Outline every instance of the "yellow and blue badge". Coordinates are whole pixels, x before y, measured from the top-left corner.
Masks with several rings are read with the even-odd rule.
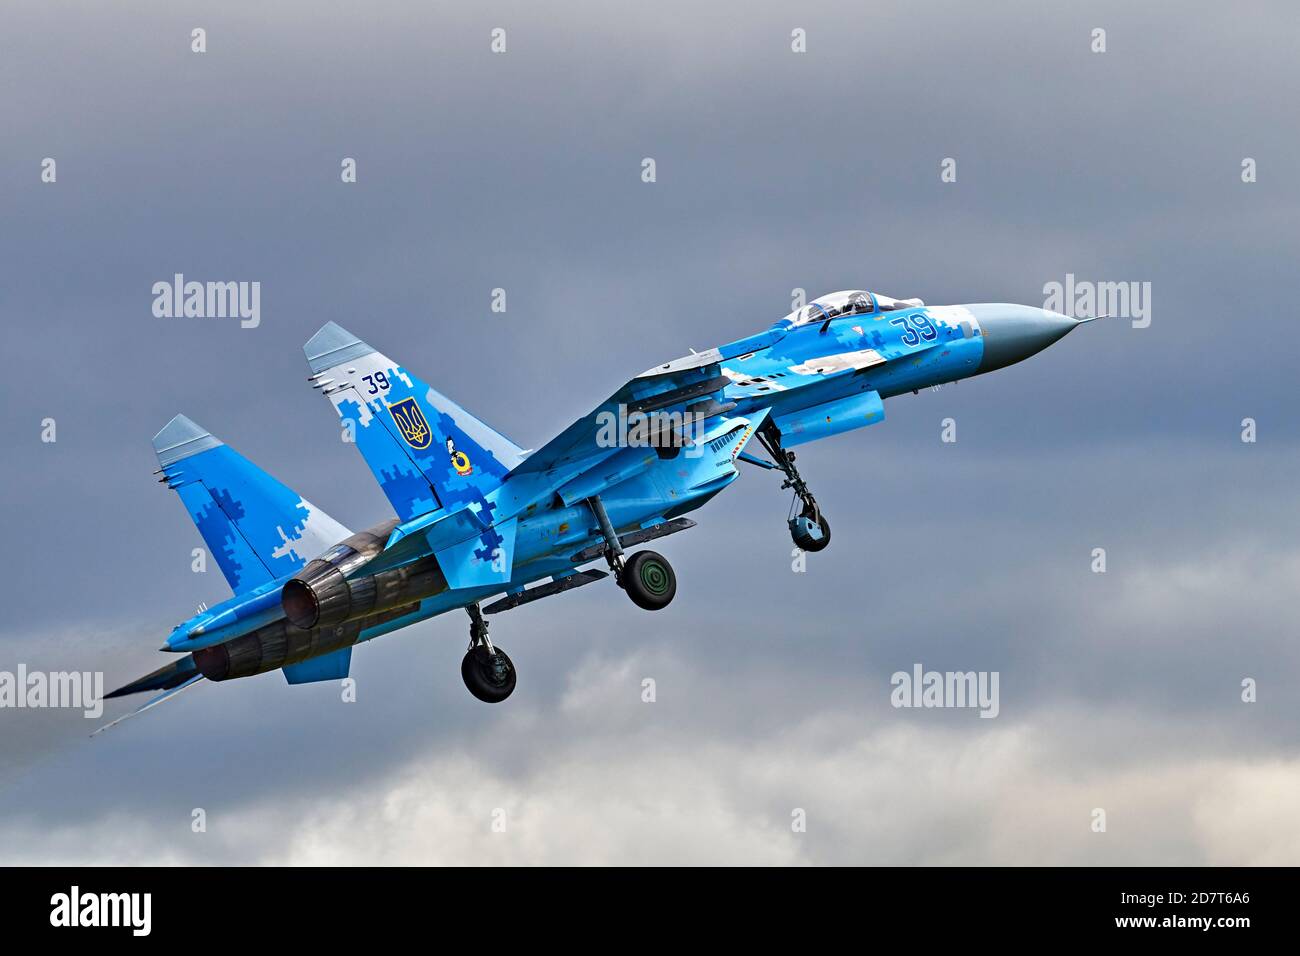
[[[462,477],[470,475],[474,469],[468,456],[462,451],[456,450],[453,439],[448,438],[446,444],[447,449],[453,469]]]
[[[386,407],[405,441],[414,449],[423,450],[429,448],[432,440],[432,430],[423,413],[415,397],[409,397]]]

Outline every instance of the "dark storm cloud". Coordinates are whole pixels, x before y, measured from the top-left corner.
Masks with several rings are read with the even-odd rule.
[[[941,755],[1039,733],[1041,762],[1123,777],[1132,763],[1180,752],[1181,728],[1195,727],[1199,759],[1294,759],[1296,655],[1289,627],[1297,520],[1291,489],[1297,457],[1289,353],[1298,151],[1287,5],[1179,14],[1108,3],[1077,11],[1024,3],[977,11],[965,4],[863,8],[853,4],[611,7],[594,4],[447,9],[404,4],[132,10],[18,4],[0,44],[2,146],[5,490],[7,620],[0,665],[102,667],[111,685],[157,667],[156,647],[174,622],[226,593],[216,574],[192,575],[189,550],[201,543],[172,494],[152,482],[151,434],[182,410],[353,528],[385,517],[388,507],[322,401],[305,386],[301,342],[332,318],[411,366],[525,447],[536,447],[642,367],[760,329],[789,310],[791,292],[866,286],[931,302],[1042,301],[1044,282],[1078,278],[1152,283],[1152,327],[1114,320],[1082,328],[1029,364],[887,405],[887,423],[800,453],[836,529],[836,543],[803,574],[792,574],[778,482],[756,472],[700,514],[701,528],[666,545],[683,579],[676,605],[662,616],[635,615],[611,589],[594,588],[502,618],[495,632],[523,670],[508,711],[469,707],[456,673],[465,622],[453,614],[357,651],[358,703],[342,705],[333,686],[286,688],[278,675],[197,690],[91,742],[78,715],[6,712],[4,813],[15,833],[90,824],[135,835],[156,854],[197,805],[264,821],[276,806],[389,786],[412,765],[467,763],[482,786],[545,790],[552,755],[598,792],[597,756],[626,747],[654,766],[717,747],[722,776],[779,754],[787,727],[847,715],[856,730],[807,756],[840,754],[863,734],[916,732]],[[922,723],[887,706],[888,674],[912,664],[1003,672],[1003,715],[996,721]],[[261,281],[262,325],[152,317],[150,286],[179,272],[193,279]],[[610,697],[564,709],[599,662],[617,677]],[[976,829],[993,814],[981,797],[935,825]],[[672,676],[653,710],[638,701],[645,666]],[[1242,676],[1261,677],[1261,701],[1245,714],[1237,694]],[[197,858],[249,859],[246,847],[214,841]],[[1092,714],[1097,733],[1083,739],[1061,714]],[[779,785],[753,813],[788,816]],[[189,29],[208,29],[209,53],[189,53]],[[1237,440],[1245,416],[1259,419],[1259,445]],[[487,51],[493,26],[508,29],[508,54]],[[789,53],[791,28],[808,30],[809,54]],[[342,157],[358,159],[358,184],[338,182]],[[43,156],[58,159],[58,184],[38,182]],[[1242,157],[1259,160],[1260,182],[1240,182]],[[1108,549],[1107,575],[1088,571],[1093,547]],[[990,846],[975,839],[956,858],[989,859]],[[938,442],[943,417],[958,421],[956,445]],[[508,313],[488,311],[492,288],[507,289]],[[958,182],[939,183],[942,158],[957,159]],[[39,443],[44,417],[58,420],[58,443]],[[1108,53],[1088,51],[1096,26],[1107,29]],[[1250,69],[1232,69],[1229,50],[1251,50]],[[658,183],[639,181],[645,156],[656,158]],[[904,831],[914,838],[932,821],[922,812]],[[1119,714],[1148,728],[1135,742]],[[807,858],[838,858],[820,841]]]

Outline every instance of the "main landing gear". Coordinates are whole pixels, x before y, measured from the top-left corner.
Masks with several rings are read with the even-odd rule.
[[[781,487],[793,489],[795,498],[792,504],[788,525],[793,543],[802,550],[808,552],[818,552],[829,546],[831,533],[829,524],[803,478],[795,465],[795,455],[781,446],[779,432],[769,418],[761,427],[756,436],[773,461],[775,467],[783,472],[785,479]]]
[[[473,696],[484,702],[495,703],[503,701],[510,696],[516,685],[516,673],[512,662],[506,653],[492,644],[488,636],[488,625],[476,603],[465,607],[470,619],[470,643],[461,665],[462,678],[467,688]]]
[[[624,547],[639,544],[693,527],[695,522],[679,517],[617,537],[600,498],[593,497],[587,501],[597,520],[602,540],[572,555],[571,564],[578,566],[604,556],[617,582],[636,605],[647,610],[663,609],[672,601],[676,592],[676,577],[667,559],[653,551],[639,551],[624,559]],[[476,603],[465,606],[470,619],[470,643],[461,665],[462,679],[473,697],[488,703],[501,702],[510,696],[516,686],[516,671],[508,655],[490,641],[485,617],[604,579],[609,576],[606,572],[590,569],[553,577],[549,583],[539,584],[513,591],[482,609]]]
[[[597,496],[588,500],[605,540],[604,556],[616,581],[626,592],[633,603],[646,610],[660,610],[672,602],[676,592],[675,573],[666,558],[654,551],[639,551],[624,559],[623,549],[602,502]]]

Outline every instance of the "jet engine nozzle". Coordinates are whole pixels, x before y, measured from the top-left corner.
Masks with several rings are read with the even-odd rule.
[[[317,559],[308,564],[300,574],[287,581],[282,592],[282,606],[289,623],[303,629],[332,627],[374,609],[376,593],[374,576],[366,576],[349,581],[338,566]]]
[[[434,556],[427,555],[402,566],[370,574],[365,573],[365,565],[380,554],[395,522],[389,521],[375,528],[353,535],[307,565],[283,585],[280,605],[289,624],[303,630],[330,628],[399,606],[422,600],[447,588],[447,582]]]

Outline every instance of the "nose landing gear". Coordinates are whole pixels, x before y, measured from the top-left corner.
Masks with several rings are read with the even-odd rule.
[[[488,636],[488,625],[476,603],[465,607],[470,619],[470,644],[461,664],[462,678],[467,688],[473,696],[484,702],[495,703],[503,701],[511,695],[516,685],[516,673],[512,662],[506,653],[492,644]]]
[[[775,467],[783,472],[785,479],[781,489],[793,489],[795,496],[794,504],[800,506],[798,515],[792,513],[788,521],[788,527],[794,544],[805,552],[818,552],[829,546],[831,533],[829,524],[803,478],[795,465],[795,455],[781,446],[779,432],[769,418],[763,425],[756,436],[773,461]]]

